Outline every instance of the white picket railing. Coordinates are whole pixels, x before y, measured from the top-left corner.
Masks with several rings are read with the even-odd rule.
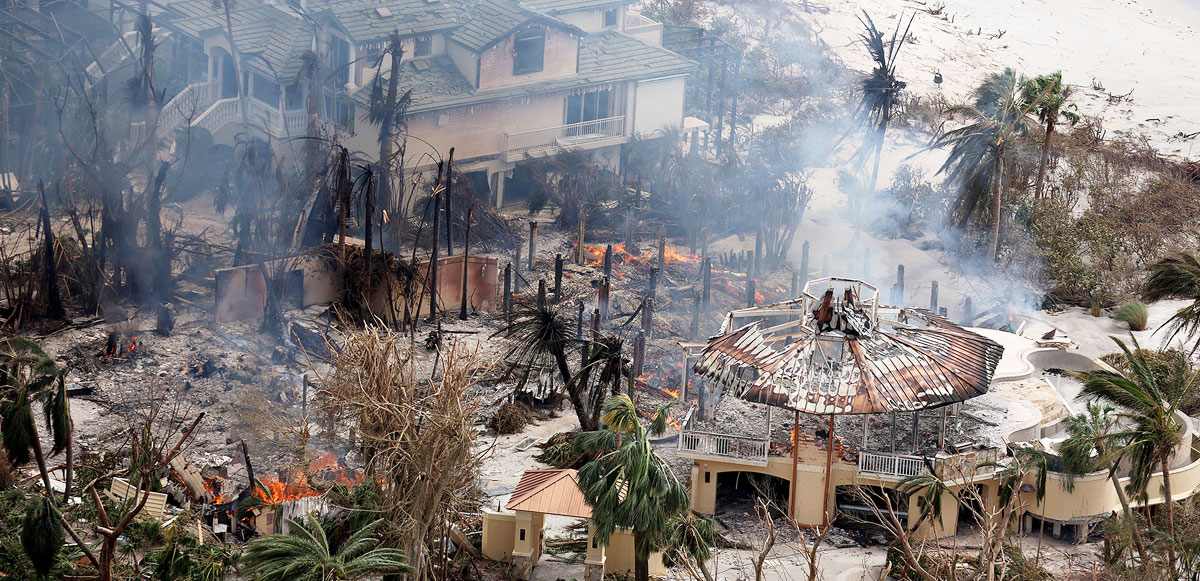
[[[240,116],[239,107],[239,99],[235,97],[216,101],[206,110],[192,122],[192,127],[199,127],[207,130],[211,133],[215,133],[220,128],[226,124],[235,120]]]
[[[732,458],[747,462],[763,465],[767,464],[769,441],[765,439],[744,437],[685,430],[681,430],[679,437],[679,450],[682,455],[693,455],[720,458]]]
[[[570,147],[584,145],[588,143],[612,138],[625,137],[625,116],[616,116],[596,120],[510,134],[505,132],[502,137],[502,148],[507,158],[516,157],[527,152],[555,147]]]
[[[928,471],[924,459],[920,457],[868,452],[860,452],[858,466],[859,472],[884,476],[901,478],[919,475]]]

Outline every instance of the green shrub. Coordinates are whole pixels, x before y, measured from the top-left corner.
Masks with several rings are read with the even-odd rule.
[[[1148,320],[1148,309],[1145,304],[1135,300],[1131,300],[1119,306],[1114,312],[1112,316],[1114,320],[1126,323],[1131,331],[1142,331],[1147,328]]]

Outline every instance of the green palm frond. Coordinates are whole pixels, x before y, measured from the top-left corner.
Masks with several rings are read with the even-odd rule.
[[[1200,254],[1181,253],[1158,261],[1150,266],[1150,275],[1143,286],[1142,293],[1144,300],[1153,301],[1169,298],[1180,298],[1190,299],[1194,302],[1178,311],[1162,326],[1171,332],[1168,340],[1172,340],[1180,333],[1196,337],[1196,346],[1192,349],[1200,348]]]
[[[64,378],[59,374],[58,379],[58,386],[47,400],[44,406],[44,412],[46,423],[50,430],[52,441],[52,448],[49,455],[54,456],[65,450],[72,433],[73,426]]]
[[[44,578],[48,576],[62,547],[66,534],[61,521],[61,514],[48,496],[36,496],[31,498],[25,512],[20,534],[21,544],[26,554],[32,562],[38,574]]]

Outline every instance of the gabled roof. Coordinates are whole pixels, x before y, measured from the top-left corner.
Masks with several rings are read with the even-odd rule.
[[[311,48],[312,28],[298,17],[275,6],[252,0],[242,0],[241,5],[230,12],[234,41],[246,65],[269,76],[277,75],[281,82],[290,82],[300,67],[300,55]],[[213,9],[210,0],[185,0],[169,4],[161,18],[165,25],[188,36],[199,38],[212,34],[224,34],[226,23],[222,11]]]
[[[309,7],[312,14],[327,14],[339,23],[356,43],[367,43],[385,40],[393,30],[404,37],[415,36],[451,30],[462,22],[463,3],[457,0],[432,2],[425,0],[328,0]]]
[[[412,101],[409,108],[411,114],[512,98],[527,97],[546,92],[575,90],[620,81],[649,79],[687,73],[695,69],[695,63],[663,48],[650,45],[619,32],[609,30],[584,36],[580,41],[578,73],[574,75],[533,83],[488,90],[478,90],[462,76],[448,56],[404,62],[397,86],[412,90]],[[362,106],[369,106],[370,87],[363,87],[351,97]],[[386,79],[390,71],[385,66],[382,78]]]
[[[554,16],[561,14],[632,4],[631,0],[522,0],[521,5],[530,10]]]
[[[510,500],[504,507],[508,510],[522,511],[581,518],[591,518],[592,512],[579,486],[576,471],[568,469],[552,470],[529,470],[523,474]]]
[[[571,25],[543,14],[526,9],[514,0],[479,0],[466,6],[463,24],[451,33],[450,39],[459,44],[477,53],[481,52],[503,40],[525,25],[536,22],[567,30],[578,36],[583,36],[583,31]]]

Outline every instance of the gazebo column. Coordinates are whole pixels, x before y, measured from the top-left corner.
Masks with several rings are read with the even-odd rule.
[[[605,546],[600,544],[596,535],[594,522],[589,519],[587,546],[585,565],[584,581],[602,581],[604,576],[606,556],[605,551]]]
[[[525,511],[516,511],[515,524],[516,532],[514,542],[513,557],[514,573],[517,579],[524,580],[530,579],[533,568],[540,556],[541,548],[540,543],[541,535],[542,515]]]

